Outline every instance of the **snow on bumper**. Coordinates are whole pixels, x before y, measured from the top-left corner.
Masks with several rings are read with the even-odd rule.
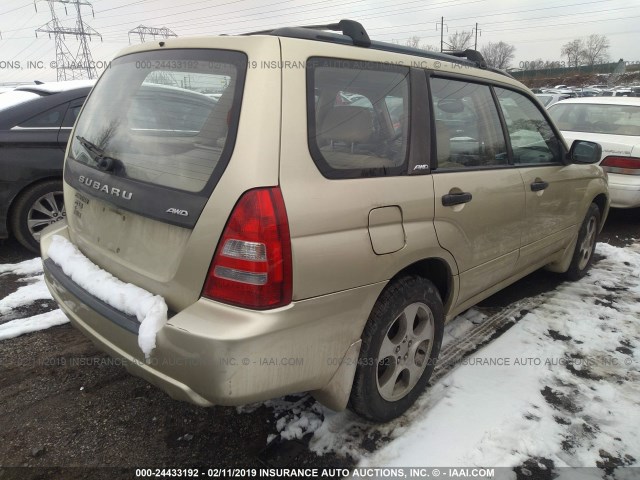
[[[239,405],[261,401],[295,392],[312,391],[321,397],[323,402],[336,410],[345,407],[355,370],[360,336],[369,313],[385,283],[370,285],[338,293],[295,302],[285,307],[263,311],[243,309],[202,298],[171,316],[164,327],[156,333],[156,346],[149,359],[145,359],[137,343],[137,320],[131,316],[119,319],[115,309],[87,293],[64,274],[48,257],[44,259],[45,282],[72,324],[129,371],[164,390],[173,398],[201,405]],[[60,222],[42,238],[41,246],[45,258],[53,234],[67,236],[67,226]]]
[[[156,344],[156,334],[167,322],[167,306],[163,298],[134,285],[123,282],[94,264],[87,258],[67,239],[59,235],[53,235],[47,251],[48,256],[64,273],[68,277],[87,292],[103,302],[128,315],[135,316],[140,323],[138,337],[138,345],[148,360]]]

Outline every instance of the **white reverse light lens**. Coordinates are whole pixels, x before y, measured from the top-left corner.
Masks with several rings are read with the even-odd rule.
[[[265,261],[267,260],[265,243],[251,242],[233,239],[230,239],[226,241],[221,254],[227,257],[236,258],[249,261]]]
[[[226,267],[216,266],[214,270],[214,276],[224,279],[252,285],[263,285],[267,283],[268,277],[267,273],[259,273],[243,271]]]

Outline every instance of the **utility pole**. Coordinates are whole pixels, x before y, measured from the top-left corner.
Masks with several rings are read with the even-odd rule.
[[[448,32],[448,25],[444,24],[444,17],[441,17],[441,21],[439,25],[440,26],[441,36],[441,47],[440,52],[443,52],[444,48],[443,49],[444,43],[443,37],[444,33],[444,27],[446,27]],[[436,22],[436,32],[438,29],[438,25]]]
[[[98,36],[102,41],[102,36],[82,20],[81,6],[89,6],[93,10],[92,4],[85,0],[47,0],[51,15],[51,20],[35,31],[37,37],[38,32],[49,34],[49,38],[54,35],[56,51],[56,59],[57,81],[86,78],[90,79],[97,78],[97,73],[87,41],[93,36]],[[76,23],[74,28],[63,26],[58,18],[54,7],[56,3],[63,4],[67,14],[67,4],[74,5],[76,12]],[[79,40],[80,44],[77,54],[73,56],[65,41],[65,35],[74,35]],[[37,12],[37,2],[46,0],[34,0],[34,6]]]
[[[158,37],[162,38],[177,37],[177,34],[168,28],[164,27],[159,28],[140,25],[133,29],[128,32],[129,38],[129,42],[131,45],[131,34],[138,34],[140,38],[140,42],[144,44],[146,35],[152,36],[154,40]]]
[[[477,50],[477,46],[478,32],[478,24],[476,21],[475,26],[475,39],[474,50]],[[480,34],[481,36],[481,33]]]

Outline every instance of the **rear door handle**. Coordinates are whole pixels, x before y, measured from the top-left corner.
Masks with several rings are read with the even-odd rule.
[[[545,190],[549,185],[549,183],[544,181],[539,180],[541,181],[535,181],[530,185],[531,191],[535,191],[533,192]]]
[[[467,192],[463,192],[459,193],[451,194],[446,194],[442,196],[442,206],[452,206],[456,205],[470,202],[472,199],[472,194]]]

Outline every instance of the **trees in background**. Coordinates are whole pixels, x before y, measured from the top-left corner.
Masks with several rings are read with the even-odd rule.
[[[569,67],[579,67],[582,63],[584,53],[584,42],[580,39],[575,39],[563,45],[561,49],[561,55],[567,58],[567,62]]]
[[[609,40],[605,35],[591,34],[584,42],[583,57],[586,64],[592,66],[596,64],[605,63],[609,61]]]
[[[512,62],[515,57],[515,47],[502,41],[498,42],[490,42],[480,47],[480,52],[489,66],[504,70],[510,67]]]
[[[610,47],[608,38],[604,35],[592,34],[585,39],[575,39],[563,45],[561,51],[561,55],[567,58],[568,67],[578,67],[584,64],[591,66],[602,63],[606,63],[609,58],[608,48]]]
[[[449,36],[447,42],[448,44],[446,50],[458,51],[462,51],[466,49],[471,47],[473,43],[473,31],[462,31],[456,33]]]

